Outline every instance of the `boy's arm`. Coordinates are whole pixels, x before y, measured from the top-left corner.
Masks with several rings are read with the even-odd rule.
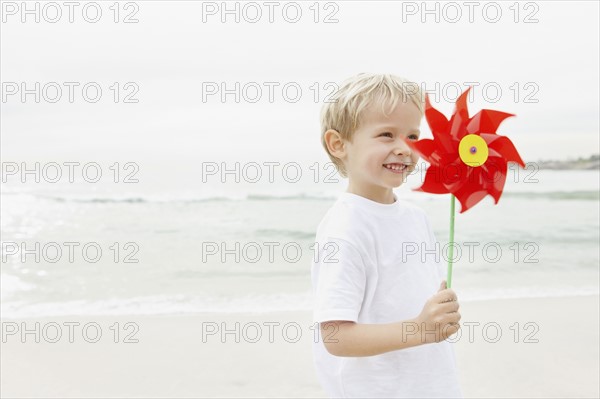
[[[353,357],[373,356],[396,350],[417,346],[423,343],[419,339],[417,319],[410,319],[404,321],[382,324],[359,324],[352,321],[329,321],[320,323],[321,338],[328,352],[334,356]]]
[[[437,292],[427,300],[420,314],[414,318],[386,324],[359,324],[353,321],[325,321],[320,323],[320,330],[324,345],[329,353],[336,356],[349,357],[358,357],[379,355],[388,352],[431,343],[438,343],[456,333],[460,328],[460,320],[459,305],[456,294],[453,290],[446,287],[446,281],[443,280]]]

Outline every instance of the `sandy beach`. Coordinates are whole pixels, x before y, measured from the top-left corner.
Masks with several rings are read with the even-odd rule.
[[[69,317],[2,321],[3,340],[1,355],[1,395],[6,398],[43,397],[85,398],[102,397],[325,397],[313,372],[311,342],[314,338],[310,312],[246,314],[201,314],[174,316],[135,316]],[[461,303],[462,335],[454,340],[464,397],[599,397],[599,361],[598,296],[577,297],[513,299]],[[34,331],[39,321],[38,336],[33,332],[21,335],[23,328]]]

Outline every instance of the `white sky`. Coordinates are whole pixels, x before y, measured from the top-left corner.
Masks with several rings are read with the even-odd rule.
[[[32,95],[24,105],[16,95],[2,102],[2,160],[92,157],[189,161],[230,159],[327,161],[320,144],[318,115],[321,104],[313,101],[311,87],[316,81],[322,95],[331,92],[324,87],[329,82],[339,82],[359,72],[381,72],[397,74],[425,84],[428,90],[446,86],[450,98],[439,99],[436,106],[448,115],[452,110],[454,98],[453,81],[465,89],[465,82],[478,82],[471,111],[487,108],[518,114],[502,124],[498,133],[510,136],[526,161],[584,156],[599,152],[599,2],[551,1],[519,3],[519,22],[515,24],[515,2],[478,2],[470,24],[466,2],[438,2],[441,20],[437,24],[432,13],[423,24],[420,13],[407,15],[402,8],[421,7],[421,2],[336,1],[319,3],[320,19],[334,10],[338,23],[314,23],[313,2],[298,2],[303,14],[298,24],[285,22],[281,11],[286,2],[277,2],[273,23],[268,23],[266,2],[257,2],[264,15],[258,23],[236,22],[231,14],[223,24],[219,14],[202,17],[202,2],[137,1],[136,24],[114,23],[111,2],[100,2],[103,14],[98,24],[86,23],[80,12],[85,2],[75,9],[73,24],[67,21],[67,8],[62,6],[63,18],[54,24],[42,20],[36,24],[31,14],[23,24],[7,3],[21,7],[21,2],[4,2],[1,35],[1,81],[21,83],[46,82],[98,82],[103,89],[103,97],[96,105],[84,102],[78,90],[73,105],[66,100],[66,87],[58,104],[34,103]],[[263,99],[255,104],[247,102],[235,103],[231,94],[224,105],[214,96],[202,103],[202,81],[228,84],[254,82],[264,87]],[[275,89],[275,103],[268,103],[265,82],[298,83],[304,92],[298,103],[284,102],[281,90]],[[137,104],[111,103],[111,82],[135,82],[139,87]],[[486,101],[481,92],[482,85],[502,88],[502,95],[497,102]],[[486,22],[482,9],[487,6],[488,18],[494,17],[495,4],[503,11],[499,23]],[[443,20],[443,12],[453,18],[457,4],[462,11],[462,19],[455,24]],[[538,23],[525,23],[521,20],[531,13]],[[135,9],[121,9],[120,19]],[[537,103],[523,101],[528,93]],[[517,87],[521,98],[516,103],[514,97]],[[48,9],[50,19],[56,11]],[[487,96],[494,100],[494,90]]]

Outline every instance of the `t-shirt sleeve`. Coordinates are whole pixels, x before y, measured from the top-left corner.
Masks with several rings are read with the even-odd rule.
[[[357,248],[347,240],[337,239],[328,239],[322,243],[318,243],[319,251],[313,262],[313,272],[316,279],[315,293],[314,322],[322,322],[332,320],[343,320],[357,322],[365,294],[366,280],[366,269],[364,260]]]

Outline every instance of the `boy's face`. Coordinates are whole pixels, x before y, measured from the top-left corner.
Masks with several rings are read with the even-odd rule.
[[[415,141],[419,139],[422,115],[416,105],[410,101],[399,100],[397,106],[387,118],[382,112],[380,104],[374,104],[364,111],[359,129],[355,131],[352,142],[345,142],[346,156],[344,160],[349,180],[349,191],[380,202],[389,203],[393,201],[392,189],[401,185],[409,174],[415,169],[418,158],[417,154],[412,151],[406,143],[407,139]]]

